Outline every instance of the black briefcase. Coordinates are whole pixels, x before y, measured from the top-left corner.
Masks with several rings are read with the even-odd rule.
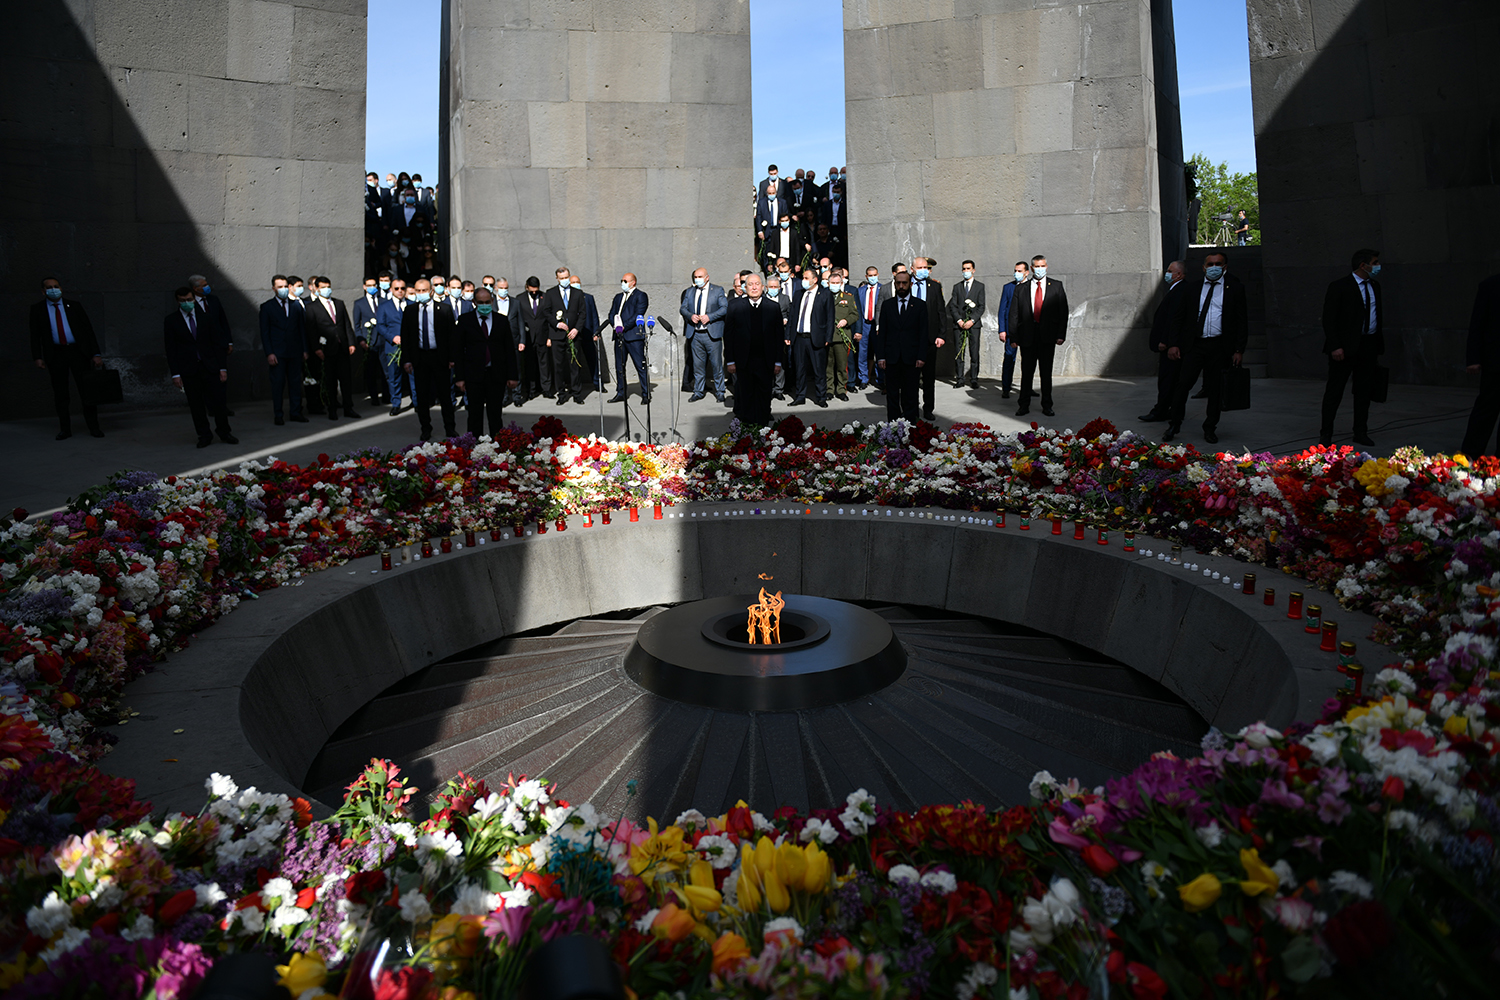
[[[1224,371],[1224,389],[1221,409],[1225,411],[1249,409],[1251,405],[1250,390],[1251,377],[1248,368],[1241,366],[1231,366]]]
[[[1386,403],[1388,396],[1390,371],[1388,367],[1377,366],[1374,371],[1370,393],[1370,402]]]
[[[123,393],[120,372],[107,368],[91,369],[83,373],[79,381],[80,391],[84,404],[93,406],[123,403]]]

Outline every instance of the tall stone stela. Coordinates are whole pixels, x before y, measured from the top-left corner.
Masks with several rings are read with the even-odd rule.
[[[517,0],[444,0],[449,31],[448,110],[442,141],[451,181],[450,254],[456,273],[506,275],[515,295],[528,275],[537,274],[546,288],[557,265],[572,268],[605,311],[623,272],[633,272],[651,297],[653,311],[677,325],[678,296],[696,266],[707,267],[714,282],[728,287],[734,271],[751,265],[753,253],[749,228],[753,192],[749,12],[747,0],[579,0],[570,3]]]
[[[997,375],[1001,358],[992,318],[1002,282],[1010,279],[1013,262],[1041,253],[1049,257],[1049,273],[1065,282],[1072,311],[1069,340],[1057,355],[1057,374],[1090,375],[1155,370],[1144,336],[1164,262],[1152,5],[1148,0],[1108,0],[1062,5],[1021,0],[844,0],[847,161],[850,174],[850,262],[876,262],[885,275],[891,263],[920,253],[938,258],[937,276],[951,288],[962,259],[972,258],[989,291],[982,370]],[[1181,197],[1180,168],[1168,187],[1173,198]],[[1173,89],[1165,106],[1176,106],[1175,75],[1165,83]],[[1170,14],[1158,20],[1170,45]]]
[[[209,276],[229,315],[237,350],[230,360],[232,397],[264,396],[267,366],[259,349],[257,309],[276,271],[329,275],[340,295],[358,286],[363,275],[361,191],[364,153],[366,0],[32,0],[6,9],[15,44],[0,65],[8,105],[0,135],[0,167],[11,196],[0,224],[6,282],[0,296],[5,322],[0,340],[0,417],[52,413],[50,384],[31,363],[26,317],[49,274],[90,313],[109,365],[121,369],[128,402],[180,402],[183,396],[171,386],[162,347],[162,318],[175,305],[171,293],[193,272]]]

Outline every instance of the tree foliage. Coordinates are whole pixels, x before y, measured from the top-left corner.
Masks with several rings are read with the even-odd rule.
[[[1197,195],[1202,200],[1197,229],[1191,241],[1198,244],[1213,243],[1221,223],[1217,216],[1224,213],[1236,214],[1241,210],[1245,210],[1251,227],[1250,243],[1257,245],[1260,241],[1257,174],[1253,172],[1248,174],[1230,173],[1227,163],[1213,164],[1204,153],[1196,153],[1186,166],[1190,180],[1196,183]],[[1192,197],[1191,185],[1188,196]]]

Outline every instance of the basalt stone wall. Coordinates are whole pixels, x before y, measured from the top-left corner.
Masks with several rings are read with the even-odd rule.
[[[356,289],[362,277],[362,181],[364,149],[366,2],[355,0],[36,0],[7,7],[11,43],[0,68],[5,100],[0,113],[0,169],[10,196],[0,222],[0,261],[7,279],[0,295],[0,417],[51,412],[48,379],[29,364],[28,311],[49,274],[88,311],[110,365],[123,370],[128,402],[181,401],[169,381],[162,345],[161,319],[174,305],[170,293],[192,273],[206,274],[228,310],[237,350],[231,361],[231,392],[242,398],[260,391],[266,378],[255,312],[275,271],[329,274],[338,290]]]
[[[678,295],[696,266],[707,267],[714,282],[728,287],[734,272],[752,263],[749,217],[752,177],[749,5],[743,0],[578,0],[568,3],[519,0],[445,0],[449,33],[448,110],[442,140],[451,178],[450,249],[455,271],[505,275],[516,293],[527,275],[537,274],[547,286],[557,265],[571,267],[606,310],[622,273],[634,272],[652,300],[652,311],[677,320]]]
[[[1485,236],[1500,209],[1500,95],[1487,61],[1500,37],[1500,5],[1490,0],[1454,0],[1422,5],[1374,0],[1247,0],[1264,256],[1271,376],[1321,378],[1326,371],[1319,314],[1327,282],[1348,273],[1349,255],[1362,245],[1382,250],[1387,365],[1401,381],[1456,385],[1478,379],[1464,373],[1464,341],[1476,283],[1500,268],[1500,245]]]
[[[1142,0],[1109,0],[1061,5],[1045,0],[844,0],[847,154],[850,175],[850,260],[882,266],[918,253],[938,258],[938,276],[951,288],[962,258],[974,258],[990,299],[985,330],[995,330],[993,312],[1014,261],[1046,253],[1050,274],[1066,283],[1072,312],[1070,338],[1056,360],[1058,374],[1089,375],[1154,371],[1144,334],[1163,259],[1163,170],[1172,168],[1169,216],[1181,213],[1180,131],[1174,118],[1161,142],[1157,111],[1177,108],[1175,71],[1159,80],[1158,39],[1166,62],[1173,63],[1170,6]],[[998,339],[985,337],[984,369],[999,372]]]

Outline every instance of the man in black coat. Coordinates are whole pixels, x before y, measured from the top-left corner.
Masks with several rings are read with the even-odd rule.
[[[431,282],[420,278],[415,284],[410,303],[402,313],[401,342],[405,370],[411,375],[415,410],[418,415],[421,441],[430,440],[433,430],[430,411],[434,402],[438,403],[442,415],[445,437],[456,437],[455,408],[450,389],[450,371],[455,365],[456,353],[454,319],[451,311],[432,302]]]
[[[1475,401],[1464,437],[1461,450],[1467,456],[1476,457],[1484,453],[1500,415],[1500,273],[1485,279],[1479,284],[1473,305],[1466,347],[1466,365],[1469,372],[1478,372],[1481,377],[1479,393]]]
[[[91,402],[83,384],[88,370],[103,367],[103,359],[89,318],[77,301],[63,299],[59,280],[49,277],[43,280],[44,301],[32,305],[30,316],[30,334],[32,354],[37,367],[47,370],[50,377],[59,424],[58,441],[71,436],[68,378],[70,371],[78,388],[86,424],[93,437],[104,437],[98,421],[97,406]]]
[[[947,349],[951,341],[948,326],[948,316],[942,283],[930,276],[935,263],[931,258],[914,257],[910,274],[912,296],[925,302],[928,310],[927,333],[929,340],[929,350],[919,374],[922,391],[922,417],[928,420],[934,419],[936,375],[941,362],[953,363],[957,351]]]
[[[522,340],[518,347],[522,383],[520,391],[525,400],[540,396],[551,397],[555,395],[548,331],[550,324],[548,316],[542,309],[542,293],[537,275],[526,279],[523,293],[518,300]]]
[[[817,269],[810,267],[805,271],[791,307],[791,320],[785,331],[785,342],[791,348],[798,377],[796,391],[792,406],[803,405],[810,396],[818,406],[827,408],[825,377],[828,345],[834,334],[834,304],[832,294],[820,284]]]
[[[878,322],[879,335],[872,346],[877,368],[884,372],[888,419],[893,420],[902,417],[913,424],[919,419],[918,386],[922,371],[931,365],[930,311],[911,295],[913,276],[908,270],[896,272],[892,285],[894,294],[881,304]]]
[[[1169,264],[1165,273],[1168,290],[1154,312],[1151,328],[1148,332],[1148,349],[1158,355],[1157,398],[1152,410],[1137,418],[1144,423],[1165,421],[1170,418],[1172,395],[1181,361],[1170,358],[1169,353],[1172,326],[1176,321],[1176,313],[1182,298],[1182,286],[1185,273],[1183,262],[1177,259]]]
[[[1329,372],[1322,404],[1320,443],[1331,445],[1334,421],[1347,383],[1353,378],[1354,414],[1353,442],[1366,446],[1373,446],[1367,429],[1370,399],[1378,366],[1378,358],[1384,351],[1382,298],[1380,284],[1374,280],[1380,270],[1378,250],[1362,248],[1351,257],[1351,273],[1330,283],[1326,292],[1322,315],[1325,342],[1323,350],[1329,357]]]
[[[223,341],[207,315],[197,304],[193,287],[183,286],[174,291],[178,306],[164,318],[164,350],[174,384],[185,391],[197,436],[197,447],[205,447],[212,442],[209,415],[214,417],[214,430],[225,443],[237,444],[238,440],[230,431],[225,395],[225,383],[227,379],[227,355]]]
[[[1052,376],[1055,348],[1065,343],[1069,316],[1069,306],[1065,290],[1061,282],[1047,276],[1047,260],[1044,254],[1032,257],[1031,277],[1013,293],[1007,325],[1008,336],[1017,342],[1022,358],[1021,390],[1017,416],[1027,415],[1033,394],[1033,377],[1040,368],[1042,413],[1053,417]]]
[[[743,424],[768,425],[771,419],[771,399],[776,376],[780,371],[785,329],[782,313],[777,303],[765,296],[761,276],[753,272],[744,279],[745,297],[730,300],[725,319],[723,348],[725,371],[734,377],[734,412]]]
[[[491,437],[497,434],[503,426],[503,408],[507,396],[518,384],[513,332],[508,319],[495,312],[494,296],[487,288],[475,291],[473,309],[459,317],[456,327],[459,349],[456,371],[458,375],[457,387],[466,394],[468,414],[467,431],[477,437],[483,434],[487,408]]]
[[[1169,427],[1162,437],[1163,442],[1171,441],[1180,431],[1189,394],[1201,373],[1207,395],[1207,414],[1203,427],[1205,440],[1210,443],[1218,442],[1216,429],[1222,407],[1223,373],[1227,365],[1239,366],[1248,340],[1248,300],[1243,283],[1227,272],[1227,254],[1220,249],[1205,256],[1202,278],[1185,284],[1168,348],[1169,359],[1182,361],[1175,381]]]
[[[593,331],[589,331],[580,339],[585,323],[586,300],[582,291],[572,289],[569,268],[560,266],[555,272],[557,284],[546,291],[541,300],[547,349],[550,353],[552,373],[559,405],[576,396],[581,401],[586,393],[587,363],[583,353],[593,348]]]
[[[318,276],[313,283],[317,294],[304,306],[304,334],[313,354],[322,360],[322,390],[330,421],[338,419],[340,407],[350,419],[359,419],[361,415],[353,410],[352,359],[359,339],[354,329],[350,312],[342,300],[332,296],[331,283],[327,276]]]
[[[284,425],[283,393],[290,397],[291,419],[295,422],[309,422],[303,414],[302,393],[302,374],[306,346],[303,325],[304,312],[301,306],[291,301],[286,275],[273,275],[273,297],[262,303],[259,312],[259,324],[262,349],[267,359],[275,425]]]

